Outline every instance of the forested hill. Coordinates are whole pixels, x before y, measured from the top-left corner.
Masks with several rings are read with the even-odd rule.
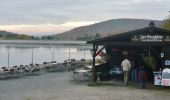
[[[10,32],[0,30],[0,40],[18,40],[16,39],[21,40],[30,40],[35,39],[35,37],[27,35],[22,34],[18,34]]]
[[[136,19],[111,19],[113,20],[109,20],[97,23],[92,25],[84,26],[76,28],[73,29],[66,32],[60,33],[61,34],[52,35],[53,39],[60,40],[87,40],[94,39],[96,37],[103,37],[115,34],[118,34],[124,32],[129,31],[146,27],[149,25],[150,21],[154,21],[156,26],[159,26],[161,23],[161,21],[155,20]]]

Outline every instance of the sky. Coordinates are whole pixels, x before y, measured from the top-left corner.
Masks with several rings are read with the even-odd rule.
[[[148,19],[162,20],[168,17],[170,9],[170,0],[0,0],[0,30],[4,30],[21,34],[36,35],[46,35],[55,34],[67,31],[71,29],[76,27],[83,26],[111,19],[125,18]]]

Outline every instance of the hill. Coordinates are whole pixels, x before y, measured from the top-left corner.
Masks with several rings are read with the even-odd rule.
[[[156,26],[160,26],[161,22],[162,21],[154,20],[137,19],[111,19],[113,20],[109,20],[105,21],[90,25],[86,26],[78,27],[73,29],[69,31],[54,35],[52,35],[53,39],[60,40],[86,40],[93,39],[97,37],[103,37],[115,34],[118,34],[124,32],[129,31],[146,27],[149,25],[150,21],[154,21]]]
[[[27,35],[22,34],[18,34],[10,32],[0,30],[0,40],[30,40],[35,39],[35,37]]]

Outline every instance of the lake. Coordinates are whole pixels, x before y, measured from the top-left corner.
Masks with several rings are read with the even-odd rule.
[[[48,62],[53,61],[62,62],[67,59],[73,59],[73,58],[77,60],[84,59],[92,59],[92,56],[90,52],[90,49],[92,49],[92,46],[87,45],[82,43],[83,44],[78,43],[78,45],[71,45],[73,44],[68,45],[64,41],[63,45],[62,45],[61,41],[59,46],[56,42],[56,44],[48,44],[48,42],[43,44],[39,44],[29,43],[30,44],[25,43],[25,44],[20,41],[20,43],[15,43],[17,42],[11,43],[13,42],[7,43],[1,43],[0,46],[0,67],[7,66],[8,66],[8,60],[9,62],[9,66],[20,65],[25,65],[29,64],[33,62],[34,64],[36,63],[41,64],[44,62]],[[70,43],[72,43],[71,41]]]

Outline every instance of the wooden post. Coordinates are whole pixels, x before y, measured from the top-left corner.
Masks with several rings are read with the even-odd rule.
[[[92,73],[92,82],[96,82],[97,78],[96,71],[95,62],[96,52],[98,48],[97,44],[96,47],[94,43],[93,45],[93,60]]]

